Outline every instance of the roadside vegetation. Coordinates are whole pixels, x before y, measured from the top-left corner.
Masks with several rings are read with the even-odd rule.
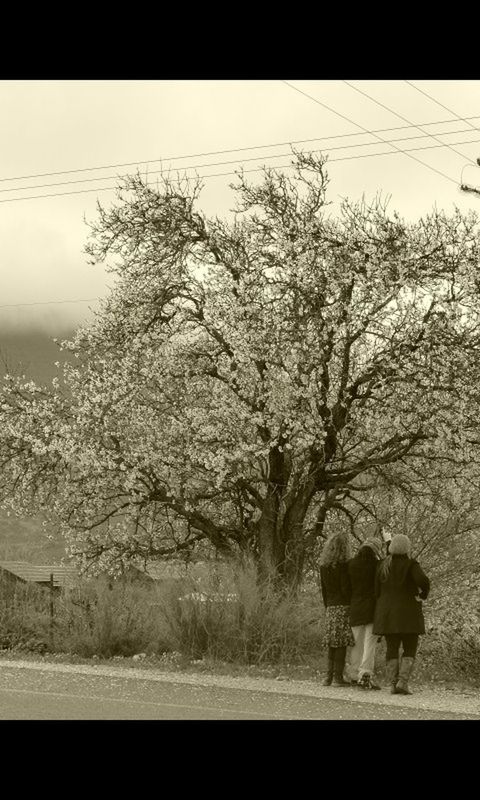
[[[325,653],[322,645],[324,609],[317,587],[311,582],[295,596],[286,594],[280,601],[274,592],[260,592],[254,570],[248,567],[237,572],[230,587],[219,587],[213,576],[210,585],[190,578],[175,582],[144,584],[130,580],[112,581],[106,578],[83,580],[55,595],[52,612],[50,592],[33,584],[0,585],[0,648],[7,654],[88,659],[131,659],[162,668],[222,671],[246,671],[288,677],[315,678],[324,671]],[[478,666],[480,655],[480,618],[472,612],[472,605],[458,600],[454,603],[443,598],[427,610],[427,635],[422,639],[416,674],[417,681],[479,685]],[[377,673],[382,681],[385,659],[384,642],[377,647]]]

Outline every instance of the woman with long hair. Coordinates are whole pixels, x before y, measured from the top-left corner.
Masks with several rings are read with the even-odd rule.
[[[425,627],[421,601],[429,596],[430,582],[417,561],[410,556],[411,546],[410,539],[404,534],[393,535],[390,543],[389,554],[378,566],[375,579],[376,604],[373,631],[377,635],[384,635],[387,643],[386,666],[392,694],[411,694],[408,684],[416,657],[419,636],[425,633]],[[404,650],[400,659],[400,646]]]
[[[347,646],[353,646],[355,642],[349,622],[349,609],[351,594],[351,588],[347,563],[350,557],[350,549],[347,535],[343,533],[338,533],[331,536],[327,541],[323,550],[320,569],[321,585],[323,600],[326,610],[324,643],[328,648],[327,675],[323,683],[325,685],[344,686],[350,685],[343,677],[345,665]]]

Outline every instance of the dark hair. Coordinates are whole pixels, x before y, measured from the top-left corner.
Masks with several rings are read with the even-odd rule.
[[[374,551],[371,547],[367,546],[362,546],[357,553],[357,557],[363,560],[372,560],[377,561],[377,557]]]

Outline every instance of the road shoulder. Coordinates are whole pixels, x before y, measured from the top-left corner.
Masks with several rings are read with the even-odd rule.
[[[175,671],[165,671],[158,669],[124,666],[112,666],[105,664],[58,664],[40,661],[12,659],[1,657],[0,662],[0,680],[3,669],[11,668],[68,674],[97,675],[128,680],[183,684],[200,687],[213,687],[317,698],[333,699],[384,706],[393,706],[418,710],[445,712],[480,717],[480,692],[458,693],[443,689],[417,689],[411,696],[391,695],[386,687],[379,691],[365,691],[355,688],[325,687],[313,680],[283,680],[243,676],[233,676]]]

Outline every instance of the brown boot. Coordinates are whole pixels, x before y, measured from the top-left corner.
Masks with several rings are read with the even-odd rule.
[[[396,694],[397,690],[396,686],[399,675],[399,662],[398,658],[396,659],[391,659],[386,662],[386,670],[387,678],[391,688],[390,690],[392,694]]]
[[[410,657],[402,657],[399,673],[399,677],[396,686],[396,693],[401,694],[408,695],[413,693],[409,689],[408,684],[413,668],[414,662],[414,658]]]
[[[330,647],[329,647],[328,651],[327,662],[327,673],[325,678],[321,684],[325,686],[329,686],[332,684],[334,668],[334,663],[335,649]]]

